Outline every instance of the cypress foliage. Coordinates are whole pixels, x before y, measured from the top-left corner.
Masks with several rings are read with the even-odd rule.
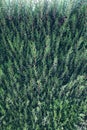
[[[79,5],[68,13],[64,14],[64,5],[61,5],[61,11],[58,7],[56,1],[53,2],[49,5],[46,0],[44,0],[44,4],[37,4],[33,10],[31,6],[27,7],[19,8],[20,7],[16,4],[10,8],[13,10],[12,14],[6,14],[5,10],[3,9],[3,5],[0,5],[0,60],[0,129],[3,130],[80,130],[86,130],[87,126],[87,63],[87,26],[87,4]]]

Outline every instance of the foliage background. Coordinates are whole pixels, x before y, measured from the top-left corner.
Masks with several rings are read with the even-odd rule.
[[[15,3],[15,4],[6,8],[1,1],[0,6],[0,129],[3,130],[81,130],[87,130],[87,2],[83,1],[79,1],[75,6],[73,2],[66,11],[65,4],[58,6],[56,1],[49,4],[46,0],[42,3],[36,4],[34,10],[30,4],[27,8],[22,4],[19,8],[19,5]]]

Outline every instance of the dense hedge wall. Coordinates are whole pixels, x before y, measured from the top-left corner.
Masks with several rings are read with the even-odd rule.
[[[0,12],[1,10],[0,17],[0,129],[3,130],[81,130],[86,130],[87,126],[86,121],[87,123],[87,4],[79,4],[78,7],[71,10],[67,13],[62,12],[57,9],[57,4],[53,3],[50,7],[45,1],[41,7],[37,5],[33,11],[31,6],[25,12],[25,8],[20,8],[20,11],[17,10],[16,6],[15,6],[13,15],[8,15],[1,5]]]

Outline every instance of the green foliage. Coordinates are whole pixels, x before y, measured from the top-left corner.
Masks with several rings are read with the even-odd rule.
[[[57,5],[57,3],[55,0],[49,6],[45,0],[43,4],[36,4],[35,9],[32,9],[31,4],[26,10],[25,7],[19,9],[17,4],[13,7],[14,11],[10,15],[6,13],[0,5],[0,60],[0,129],[3,130],[78,130],[80,129],[85,130],[87,127],[86,121],[87,123],[87,42],[86,33],[87,35],[86,23],[87,5],[78,5],[79,7],[75,8],[66,14],[62,12],[62,9],[65,9],[63,4],[60,11]]]

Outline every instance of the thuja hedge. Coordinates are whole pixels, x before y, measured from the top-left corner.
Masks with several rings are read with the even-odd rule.
[[[1,11],[0,16],[0,129],[3,130],[81,130],[87,130],[87,68],[87,20],[87,4],[81,4],[77,7],[67,13],[62,12],[57,9],[57,5],[54,3],[49,7],[47,3],[43,3],[41,7],[37,5],[33,11],[31,6],[24,12],[25,8],[20,8],[20,11],[18,12],[17,8],[14,8],[13,14],[7,14],[3,7],[0,10]]]

